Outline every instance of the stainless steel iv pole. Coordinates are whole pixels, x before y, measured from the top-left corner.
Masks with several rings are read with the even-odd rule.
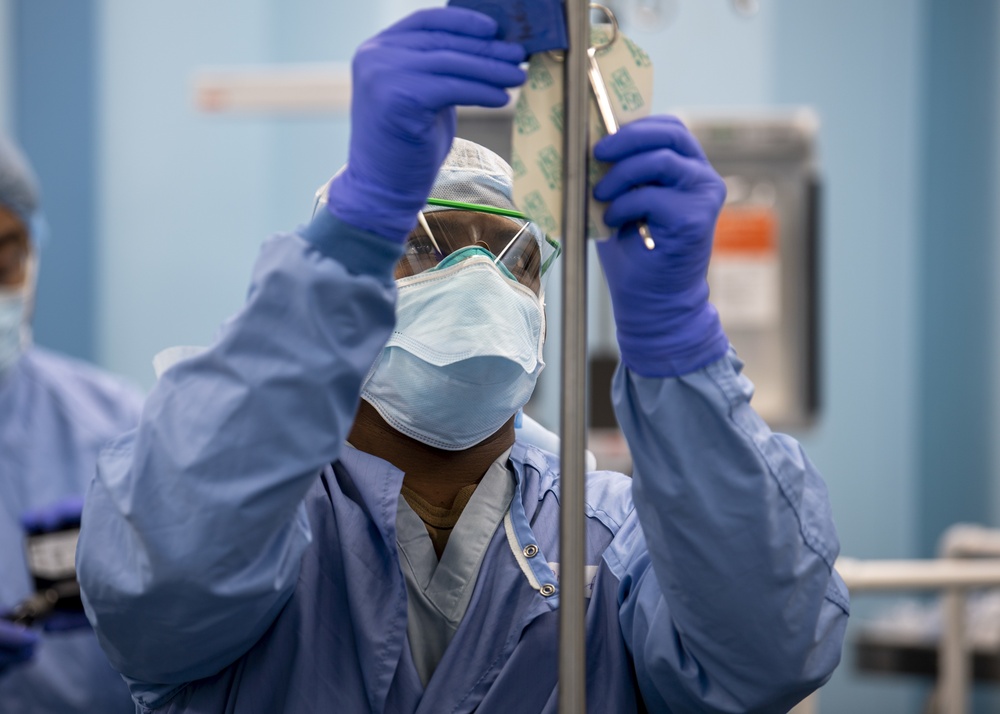
[[[584,505],[585,497],[585,458],[587,419],[587,217],[588,187],[587,183],[589,95],[587,50],[590,43],[590,23],[589,0],[564,0],[569,48],[565,54],[564,78],[563,205],[562,209],[563,241],[563,302],[561,404],[561,450],[559,669],[559,714],[583,714],[586,710],[586,656],[584,579],[585,557]]]

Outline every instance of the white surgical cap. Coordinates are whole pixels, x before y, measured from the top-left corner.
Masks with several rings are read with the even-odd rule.
[[[473,142],[460,138],[455,138],[450,151],[440,169],[430,194],[434,198],[516,210],[512,196],[512,169],[502,158],[488,149]],[[428,205],[423,211],[428,212],[443,210],[443,207]]]
[[[440,169],[430,194],[431,198],[483,205],[512,210],[519,210],[513,201],[513,171],[505,160],[487,148],[466,139],[455,138],[450,151]],[[530,231],[541,244],[545,237],[537,225],[530,224]],[[427,213],[449,209],[443,206],[426,205],[423,211]],[[524,221],[512,219],[520,223]]]
[[[39,206],[39,191],[35,174],[22,153],[10,140],[0,136],[0,206],[12,212],[26,227],[34,243],[39,244],[45,231],[43,218]]]

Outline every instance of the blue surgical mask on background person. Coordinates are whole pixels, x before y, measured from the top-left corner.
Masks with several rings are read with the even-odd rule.
[[[362,395],[394,429],[423,443],[446,450],[460,450],[473,446],[493,434],[529,400],[543,366],[544,313],[542,300],[532,290],[506,276],[487,256],[476,256],[441,270],[436,269],[398,280],[397,326],[363,386]]]
[[[28,299],[26,289],[22,287],[17,289],[0,289],[0,378],[6,375],[17,361],[30,341],[25,334]]]
[[[30,259],[27,270],[27,276],[23,284],[16,288],[0,288],[0,380],[6,375],[31,343],[32,339],[30,320],[33,300],[37,262]]]

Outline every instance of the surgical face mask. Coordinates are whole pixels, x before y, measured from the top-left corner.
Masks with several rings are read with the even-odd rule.
[[[365,382],[361,394],[395,430],[431,446],[452,451],[467,449],[492,435],[528,401],[544,363],[542,357],[544,314],[541,299],[529,288],[507,277],[489,257],[474,255],[459,263],[398,280],[397,326]]]
[[[31,341],[31,333],[28,321],[32,291],[30,280],[24,286],[14,289],[0,289],[0,379],[8,373]]]

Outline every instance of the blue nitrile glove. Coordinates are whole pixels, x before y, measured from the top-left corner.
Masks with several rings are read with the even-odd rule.
[[[637,374],[649,377],[679,376],[698,369],[724,356],[729,346],[715,309],[708,301],[707,273],[716,220],[726,196],[725,184],[708,162],[696,140],[678,119],[667,116],[653,116],[633,122],[596,143],[594,157],[614,164],[593,191],[597,200],[610,202],[604,217],[609,226],[620,229],[610,239],[598,244],[598,252],[610,290],[622,362]],[[655,242],[655,250],[649,251],[639,235],[636,221],[646,220]]]
[[[40,534],[80,525],[83,505],[83,497],[73,496],[24,513],[20,518],[22,527],[28,535]]]
[[[416,223],[418,212],[423,208],[439,168],[451,147],[456,125],[455,105],[502,106],[508,102],[507,88],[521,85],[527,77],[518,64],[525,59],[521,45],[495,40],[498,24],[485,14],[462,8],[444,7],[418,11],[362,44],[354,56],[352,78],[351,134],[347,167],[331,181],[327,207],[334,216],[353,226],[402,242]]]
[[[0,677],[13,665],[25,662],[32,658],[38,638],[37,634],[21,626],[0,619]]]

